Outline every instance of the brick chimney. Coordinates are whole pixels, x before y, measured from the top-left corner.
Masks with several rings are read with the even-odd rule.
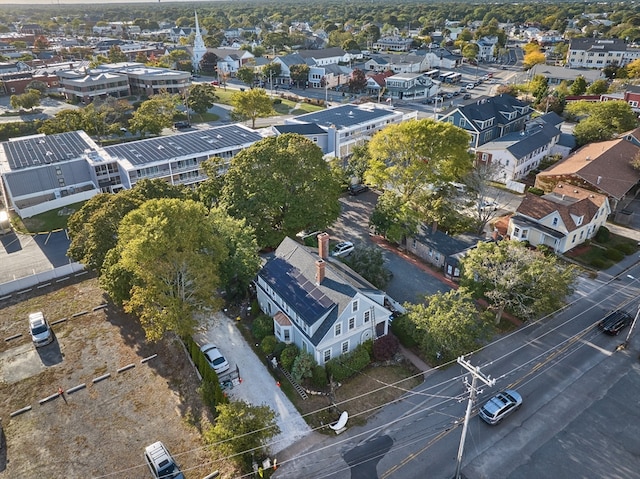
[[[316,261],[316,284],[321,284],[323,280],[325,277],[325,268],[326,264],[324,260],[322,259]]]
[[[318,253],[320,258],[324,259],[328,258],[329,252],[329,233],[324,232],[317,235],[318,245]]]

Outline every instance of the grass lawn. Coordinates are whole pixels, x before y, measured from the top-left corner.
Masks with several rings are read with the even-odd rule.
[[[286,115],[293,114],[297,115],[316,111],[323,110],[325,106],[313,105],[303,101],[298,103],[298,102],[284,98],[280,98],[281,103],[274,105],[274,110],[280,115]],[[216,103],[227,105],[231,105],[231,96],[239,91],[229,89],[225,91],[223,88],[217,87],[216,90],[216,95],[220,98]]]
[[[603,243],[599,243],[594,241],[587,245],[581,245],[569,251],[565,255],[578,263],[593,269],[602,270],[607,269],[617,263],[620,260],[611,256],[611,250],[615,250],[614,253],[619,251],[622,254],[632,254],[638,250],[637,242],[631,239],[613,234],[610,234],[609,240]]]
[[[28,233],[32,233],[49,232],[55,230],[66,228],[68,219],[71,214],[81,208],[84,202],[80,202],[69,205],[65,207],[46,212],[29,218],[20,219],[17,215],[12,217],[12,223],[17,231]]]

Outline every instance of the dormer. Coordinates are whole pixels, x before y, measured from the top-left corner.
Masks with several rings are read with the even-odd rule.
[[[584,219],[584,215],[580,215],[580,216],[572,214],[571,215],[571,216],[576,226],[581,226],[583,223]]]

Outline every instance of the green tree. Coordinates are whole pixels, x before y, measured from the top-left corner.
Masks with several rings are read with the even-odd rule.
[[[262,67],[262,74],[264,79],[269,82],[270,89],[272,87],[276,80],[281,74],[282,68],[281,64],[272,62]]]
[[[23,109],[32,109],[40,104],[41,95],[38,90],[33,89],[31,90],[27,90],[25,93],[17,95],[11,95],[10,100],[11,107],[16,110]]]
[[[468,60],[471,60],[476,58],[479,52],[479,48],[477,44],[473,43],[466,43],[462,49],[462,56]]]
[[[340,193],[338,185],[318,146],[300,135],[286,134],[261,140],[233,157],[228,171],[224,177],[224,185],[221,196],[221,204],[226,207],[232,216],[245,219],[255,229],[259,247],[277,246],[285,236],[291,236],[311,225],[321,230],[337,219],[340,210],[338,199]]]
[[[201,204],[190,200],[166,199],[154,199],[146,202],[126,215],[119,225],[117,246],[106,255],[104,274],[100,278],[100,282],[116,302],[123,302],[125,311],[136,315],[140,320],[148,340],[153,341],[161,339],[169,330],[181,335],[191,335],[196,322],[194,314],[203,313],[220,305],[219,299],[213,293],[220,285],[219,266],[228,256],[224,238],[217,234],[205,207]],[[119,296],[129,288],[127,296]]]
[[[34,81],[29,82],[26,87],[25,90],[27,91],[32,90],[36,90],[40,92],[41,96],[46,94],[48,87],[46,83],[42,81],[36,80],[32,80]]]
[[[475,350],[488,335],[489,330],[469,292],[462,289],[449,291],[445,293],[439,292],[424,299],[426,304],[421,303],[409,305],[406,313],[408,320],[415,325],[416,333],[416,339],[421,350],[426,356],[436,361],[447,362]]]
[[[118,45],[114,45],[110,47],[108,54],[108,59],[110,63],[116,63],[127,62],[128,58],[122,51]]]
[[[298,87],[305,87],[308,80],[310,70],[308,65],[304,64],[294,64],[296,65],[291,65],[290,70],[290,74],[291,78],[295,83]]]
[[[421,220],[418,210],[414,208],[412,203],[406,201],[392,190],[387,190],[379,197],[370,219],[370,224],[377,233],[396,243],[401,243],[405,237],[415,234],[417,230]]]
[[[587,88],[587,83],[585,78],[581,74],[573,81],[569,89],[571,95],[583,95]]]
[[[186,99],[186,106],[201,116],[209,110],[214,104],[218,97],[215,92],[215,88],[211,85],[206,83],[201,83],[197,84],[194,84],[189,88]]]
[[[607,92],[609,88],[609,85],[607,81],[603,79],[595,81],[587,87],[586,92],[589,95],[597,95],[602,94]]]
[[[84,119],[84,112],[80,109],[66,109],[58,112],[53,116],[55,117],[44,121],[38,131],[48,135],[59,133],[74,131],[84,130],[85,126]]]
[[[346,172],[351,178],[356,180],[357,183],[363,183],[366,172],[369,166],[370,157],[367,143],[363,145],[358,145],[353,147],[351,156],[347,159]]]
[[[640,59],[638,59],[633,61],[626,65],[626,71],[628,78],[635,79],[640,78]],[[616,76],[619,77],[619,75]]]
[[[221,404],[216,407],[217,417],[214,425],[204,433],[205,442],[220,450],[224,456],[236,456],[244,472],[252,472],[253,452],[266,452],[267,442],[281,432],[275,420],[275,413],[267,406],[255,406],[242,401],[233,401],[226,404]]]
[[[91,198],[76,212],[68,220],[68,230],[71,241],[69,249],[67,253],[69,257],[83,264],[89,269],[101,274],[107,252],[116,246],[118,229],[122,218],[131,211],[135,209],[148,199],[161,198],[185,198],[185,192],[184,188],[171,185],[161,180],[140,180],[132,190],[123,190],[116,194],[101,193]]]
[[[620,101],[592,102],[583,101],[573,102],[566,107],[566,111],[571,114],[581,117],[579,122],[574,131],[578,145],[583,145],[595,141],[601,141],[611,139],[616,134],[631,130],[637,127],[638,121],[630,105],[626,101],[618,100]]]
[[[538,102],[544,97],[548,94],[549,90],[548,85],[548,80],[545,76],[541,75],[535,75],[531,81],[528,86],[529,91],[535,98]]]
[[[236,74],[237,78],[248,86],[253,86],[256,76],[253,68],[246,66],[244,66],[239,68]]]
[[[473,292],[475,298],[485,298],[496,313],[496,323],[500,322],[503,312],[507,310],[525,320],[533,319],[552,312],[563,305],[565,297],[571,293],[577,273],[575,266],[561,264],[555,256],[528,249],[524,243],[516,241],[504,241],[497,243],[479,243],[475,249],[470,250],[462,261],[462,273],[461,284]]]
[[[215,208],[209,211],[209,216],[213,224],[213,229],[220,237],[224,238],[228,253],[227,257],[220,264],[220,275],[222,284],[225,288],[227,300],[234,300],[243,296],[246,292],[249,285],[257,273],[260,266],[260,259],[257,253],[258,248],[253,228],[247,225],[246,220],[233,218],[220,208]]]
[[[234,93],[231,98],[231,103],[234,108],[231,115],[238,120],[250,119],[252,122],[252,128],[255,128],[255,122],[258,117],[269,117],[275,113],[272,105],[271,100],[264,89],[257,88],[242,92],[242,91]]]
[[[211,52],[205,52],[200,62],[200,70],[205,73],[212,73],[217,71],[217,63],[219,59],[215,53]]]
[[[356,247],[351,255],[345,259],[345,262],[355,271],[379,289],[384,289],[391,278],[391,272],[385,266],[385,260],[383,256],[381,248],[374,246],[368,246],[361,244]]]
[[[179,95],[172,95],[165,93],[166,94],[155,95],[142,103],[138,109],[134,112],[129,124],[131,131],[140,133],[143,138],[147,133],[157,135],[165,128],[170,127],[174,116],[176,112],[176,108],[180,101]]]
[[[448,123],[438,122],[428,119],[409,121],[389,126],[375,134],[369,142],[368,147],[371,158],[370,167],[365,176],[368,183],[393,190],[405,201],[410,201],[422,190],[429,185],[445,183],[459,179],[472,168],[471,159],[467,151],[469,138],[465,131]]]

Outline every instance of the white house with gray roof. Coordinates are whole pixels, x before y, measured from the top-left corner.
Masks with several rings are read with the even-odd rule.
[[[345,159],[351,155],[355,146],[361,145],[372,137],[375,133],[392,124],[397,124],[412,119],[417,119],[417,111],[402,112],[387,105],[371,103],[359,104],[346,104],[305,114],[285,120],[285,125],[304,124],[314,124],[327,132],[327,146],[323,151],[324,155]]]
[[[273,258],[268,261],[259,272],[255,282],[260,309],[274,319],[274,334],[279,341],[289,344],[295,344],[303,351],[310,353],[318,364],[323,365],[333,358],[352,351],[363,342],[381,337],[389,333],[389,322],[392,312],[386,307],[387,297],[384,292],[376,289],[340,261],[329,256],[329,234],[323,233],[318,236],[319,247],[317,252],[300,244],[289,238],[285,238],[277,249]]]

